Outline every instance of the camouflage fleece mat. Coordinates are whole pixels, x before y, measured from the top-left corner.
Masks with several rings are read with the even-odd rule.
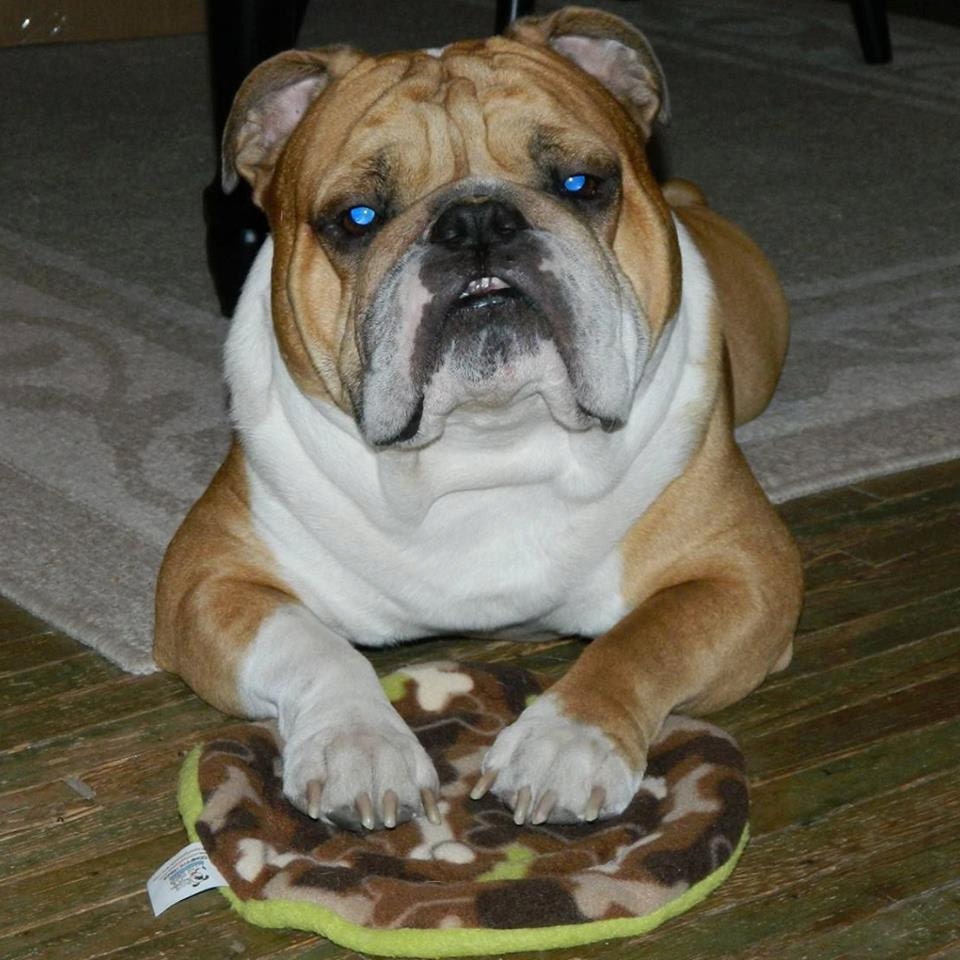
[[[725,732],[702,721],[671,716],[651,751],[645,779],[630,807],[617,819],[569,825],[516,826],[509,811],[491,794],[478,802],[468,798],[483,754],[498,734],[550,681],[511,666],[443,662],[410,667],[383,680],[386,691],[433,759],[441,780],[441,826],[421,819],[361,836],[313,821],[293,808],[281,794],[279,744],[270,726],[257,724],[240,725],[190,754],[181,779],[180,808],[192,839],[199,839],[231,887],[224,893],[246,918],[260,925],[314,930],[351,949],[384,955],[436,957],[542,949],[642,933],[700,901],[730,873],[746,840],[748,801],[742,753]]]

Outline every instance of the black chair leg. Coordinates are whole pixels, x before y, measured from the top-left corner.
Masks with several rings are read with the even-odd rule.
[[[534,7],[534,0],[497,0],[496,9],[495,32],[501,34],[513,20],[533,13]]]
[[[248,185],[242,182],[231,194],[224,194],[220,182],[220,142],[233,99],[244,78],[259,63],[271,56],[294,45],[308,0],[207,0],[207,30],[217,156],[217,173],[212,183],[203,192],[203,207],[207,231],[206,240],[207,260],[222,313],[231,317],[250,266],[268,231],[265,217],[253,203]]]
[[[886,8],[886,0],[851,0],[851,7],[863,54],[867,63],[875,64],[890,62],[892,55]]]

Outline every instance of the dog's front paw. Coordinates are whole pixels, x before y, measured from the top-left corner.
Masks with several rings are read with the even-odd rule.
[[[548,693],[524,711],[513,724],[502,730],[484,758],[481,776],[470,795],[477,800],[490,789],[514,811],[514,822],[538,824],[545,822],[568,823],[618,815],[625,809],[635,795],[643,775],[643,768],[633,770],[605,733],[597,727],[565,717]]]
[[[354,830],[390,827],[424,813],[432,822],[440,822],[435,798],[439,781],[433,764],[415,736],[397,715],[380,717],[371,709],[363,717],[339,718],[333,721],[307,719],[296,725],[283,750],[283,786],[286,797],[298,808],[313,818]]]

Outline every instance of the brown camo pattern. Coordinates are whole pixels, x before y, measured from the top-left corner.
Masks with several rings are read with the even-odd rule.
[[[195,827],[209,855],[240,898],[302,900],[331,908],[348,921],[373,928],[525,928],[643,915],[654,911],[721,866],[733,852],[745,827],[749,805],[742,753],[726,733],[707,723],[679,716],[670,717],[650,753],[646,777],[635,799],[620,817],[591,824],[515,826],[508,810],[492,795],[475,802],[467,797],[485,751],[495,737],[549,681],[515,667],[444,662],[411,667],[402,693],[394,675],[395,705],[416,733],[436,765],[441,780],[441,826],[420,819],[362,836],[317,823],[294,809],[281,794],[279,743],[270,725],[241,724],[203,748],[199,771],[204,810]]]

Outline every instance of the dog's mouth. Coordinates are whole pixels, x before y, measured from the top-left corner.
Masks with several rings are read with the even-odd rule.
[[[410,273],[398,272],[387,288],[392,299],[384,299],[384,325],[365,327],[384,336],[384,347],[373,342],[360,400],[362,428],[371,444],[423,446],[442,434],[452,414],[456,429],[514,430],[517,416],[539,418],[544,411],[527,401],[539,397],[547,414],[567,429],[582,430],[596,424],[609,431],[621,423],[620,404],[607,403],[606,368],[616,368],[615,339],[601,324],[611,325],[610,297],[599,300],[598,334],[591,323],[593,299],[587,302],[546,239],[531,236],[504,249],[451,251],[433,246],[410,255]],[[595,355],[604,352],[604,372],[597,370]],[[398,315],[404,323],[395,327],[388,322]],[[597,283],[582,285],[592,291]]]
[[[476,302],[488,298],[493,295],[508,296],[515,296],[518,292],[513,286],[497,276],[482,276],[470,281],[458,296],[454,304],[460,304],[461,301],[469,301]]]
[[[478,276],[470,280],[441,307],[432,323],[424,324],[423,335],[432,340],[429,366],[419,372],[425,381],[450,350],[462,356],[465,352],[472,355],[474,367],[479,360],[477,343],[485,344],[484,354],[490,361],[495,353],[502,363],[510,352],[532,350],[538,339],[552,337],[552,331],[542,308],[535,298],[502,276],[490,273]],[[488,363],[479,364],[475,372],[479,374],[481,368],[489,376],[497,365]]]
[[[541,313],[534,299],[519,288],[500,276],[490,274],[481,276],[469,281],[447,305],[443,313],[443,321],[436,333],[440,340],[448,339],[456,333],[461,338],[491,325],[514,325],[529,326],[535,315]]]

